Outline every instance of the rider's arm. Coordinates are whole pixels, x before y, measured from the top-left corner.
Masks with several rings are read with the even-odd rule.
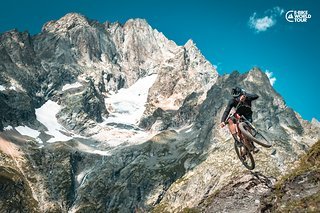
[[[230,100],[225,110],[221,119],[221,122],[225,122],[225,121],[227,117],[230,112],[230,111],[232,108],[234,104],[234,101],[232,100]]]
[[[247,100],[250,101],[252,101],[257,99],[260,97],[256,94],[254,94],[246,93],[245,95]]]

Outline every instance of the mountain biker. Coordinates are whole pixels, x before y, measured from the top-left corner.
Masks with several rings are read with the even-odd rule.
[[[232,93],[233,98],[229,101],[221,119],[221,125],[220,123],[221,128],[224,127],[227,122],[228,126],[231,133],[234,139],[236,144],[238,145],[242,144],[239,141],[236,130],[235,118],[231,118],[226,121],[226,119],[228,115],[233,107],[235,108],[238,106],[236,113],[240,115],[241,116],[242,115],[250,122],[252,122],[252,115],[251,102],[259,98],[259,96],[255,94],[250,94],[246,92],[242,88],[238,87],[234,87],[236,88],[233,88],[231,93]],[[252,144],[248,144],[249,148],[249,150],[253,150],[254,153],[257,153],[259,150]]]

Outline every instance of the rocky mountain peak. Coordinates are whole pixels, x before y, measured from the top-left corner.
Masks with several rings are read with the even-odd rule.
[[[148,23],[146,19],[136,18],[132,19],[130,19],[127,21],[126,22],[124,25],[124,27],[141,28],[139,29],[143,28],[147,28],[150,29],[151,27]]]
[[[122,24],[118,21],[112,22],[106,21],[102,24],[104,25],[106,29],[111,28],[115,28],[122,27]]]
[[[184,46],[186,49],[189,49],[196,46],[193,40],[191,39],[189,39]]]
[[[316,118],[312,118],[311,123],[316,126],[319,127],[320,127],[320,123]]]
[[[246,78],[248,79],[246,80],[252,81],[260,85],[264,85],[271,86],[271,84],[270,84],[268,76],[259,68],[257,67],[252,68],[249,72],[248,71]]]
[[[50,21],[45,24],[42,29],[43,32],[62,32],[70,30],[75,27],[77,28],[82,27],[89,26],[89,22],[87,18],[84,16],[78,13],[69,13],[56,21]]]
[[[282,97],[281,95],[276,92],[271,84],[269,79],[265,72],[264,72],[258,67],[253,67],[248,73],[244,75],[246,81],[251,82],[255,85],[260,87],[260,89],[263,88],[267,91],[269,91],[269,93],[268,95],[273,98],[273,104],[283,109],[284,109],[287,107],[285,101]],[[252,92],[253,91],[256,89],[252,88]]]
[[[1,33],[1,37],[13,37],[18,35],[22,33],[20,32],[16,29],[12,29],[12,30],[7,31],[2,34]]]
[[[27,31],[23,32],[20,32],[16,29],[12,29],[14,30],[7,31],[0,35],[0,39],[3,43],[2,45],[6,46],[7,50],[12,49],[13,49],[14,46],[7,46],[8,43],[14,43],[15,45],[17,44],[21,47],[19,48],[24,48],[24,42],[30,42],[30,35]]]

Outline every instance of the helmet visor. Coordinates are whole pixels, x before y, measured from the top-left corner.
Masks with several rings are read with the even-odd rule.
[[[232,96],[236,98],[237,97],[239,97],[242,93],[241,89],[239,88],[233,88],[232,91]]]

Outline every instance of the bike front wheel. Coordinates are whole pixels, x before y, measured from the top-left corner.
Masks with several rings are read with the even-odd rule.
[[[265,136],[264,136],[258,131],[250,125],[245,122],[241,122],[239,125],[239,128],[242,134],[246,136],[249,139],[264,147],[269,148],[273,145],[267,140]]]
[[[251,153],[248,149],[247,147],[242,144],[239,147],[235,142],[234,144],[237,155],[241,162],[247,169],[252,170],[255,168],[255,162],[253,157]],[[242,150],[245,154],[242,155],[241,150],[242,149],[244,150]]]

